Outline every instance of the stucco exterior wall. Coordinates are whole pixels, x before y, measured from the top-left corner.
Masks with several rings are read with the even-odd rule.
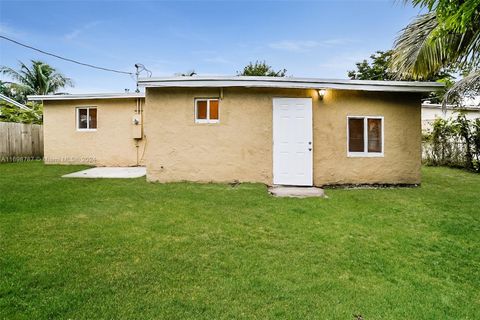
[[[44,158],[46,164],[90,164],[98,166],[133,166],[137,164],[137,151],[140,165],[143,163],[141,156],[144,149],[144,141],[140,140],[137,148],[136,143],[132,136],[132,120],[136,107],[136,99],[99,99],[95,100],[44,101]],[[97,131],[78,131],[76,121],[76,107],[97,107]]]
[[[224,182],[237,180],[270,183],[272,175],[272,139],[272,109],[264,106],[271,105],[271,96],[261,95],[253,91],[242,91],[224,90],[226,96],[220,103],[219,115],[220,121],[215,124],[196,124],[194,116],[194,98],[205,97],[219,97],[219,89],[153,89],[147,88],[145,115],[145,131],[148,138],[146,155],[147,179],[162,182],[187,180],[205,182],[213,181]]]
[[[315,185],[372,183],[403,184],[420,184],[421,140],[420,96],[416,94],[328,90],[324,100],[319,100],[316,90],[232,88],[223,89],[223,98],[220,102],[220,122],[215,124],[196,124],[194,117],[194,99],[202,97],[219,97],[220,89],[182,89],[148,88],[146,96],[145,121],[145,132],[148,140],[146,151],[147,180],[166,182],[174,181],[225,182],[231,181],[272,183],[273,178],[272,165],[272,98],[277,97],[311,97],[313,101],[313,172]],[[348,115],[384,116],[385,139],[384,158],[347,158],[347,119]]]
[[[328,90],[324,100],[314,108],[314,185],[343,184],[417,184],[421,182],[421,110],[420,95],[409,93],[368,92]],[[384,116],[384,157],[369,157],[360,158],[347,156],[347,116]]]

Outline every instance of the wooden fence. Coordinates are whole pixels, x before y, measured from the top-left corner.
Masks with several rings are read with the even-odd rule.
[[[6,122],[0,122],[0,162],[13,162],[31,158],[39,158],[43,157],[43,125]]]

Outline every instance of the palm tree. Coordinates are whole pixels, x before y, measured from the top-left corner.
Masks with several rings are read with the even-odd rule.
[[[51,66],[41,61],[31,60],[31,66],[28,66],[22,62],[20,62],[20,68],[18,71],[6,66],[0,67],[0,73],[7,75],[15,81],[17,81],[9,84],[11,88],[21,99],[26,100],[26,96],[30,94],[44,95],[47,94],[56,93],[58,90],[67,86],[73,86],[73,83],[71,79],[66,77]]]
[[[463,78],[456,83],[447,93],[444,100],[444,105],[449,100],[459,100],[463,97],[475,96],[480,94],[480,0],[411,0],[413,5],[429,9],[428,13],[420,15],[406,27],[402,31],[401,35],[396,39],[392,61],[392,69],[396,71],[398,78],[410,76],[415,79],[420,80],[427,78],[442,69],[453,68],[460,70]]]

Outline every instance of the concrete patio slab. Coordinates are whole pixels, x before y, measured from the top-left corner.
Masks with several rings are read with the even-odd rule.
[[[136,178],[141,177],[146,175],[146,167],[97,167],[64,175],[61,177],[70,178]]]
[[[298,198],[313,197],[325,197],[324,190],[320,188],[314,187],[304,187],[282,186],[271,186],[268,190],[271,195],[278,197],[294,197]]]

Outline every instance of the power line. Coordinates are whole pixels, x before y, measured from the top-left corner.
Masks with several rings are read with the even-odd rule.
[[[105,71],[113,72],[118,73],[125,74],[133,76],[134,74],[135,73],[106,68],[97,66],[81,62],[71,59],[63,57],[60,56],[55,54],[44,51],[17,41],[9,38],[2,35],[0,35],[0,38],[30,49],[59,59],[77,64],[88,67]]]

